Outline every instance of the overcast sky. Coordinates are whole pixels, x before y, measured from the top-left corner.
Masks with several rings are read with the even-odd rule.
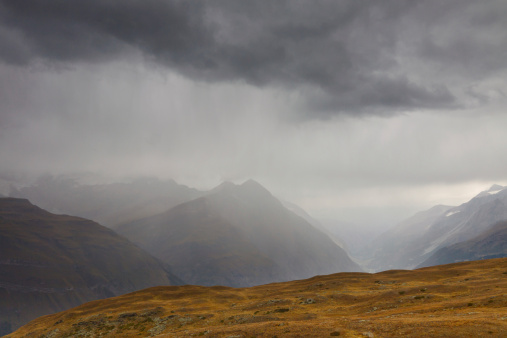
[[[154,176],[206,190],[225,180],[240,182],[253,177],[279,197],[299,204],[314,216],[347,218],[352,211],[409,209],[420,210],[436,204],[460,204],[493,183],[507,184],[507,1],[490,1],[398,1],[271,1],[53,0],[0,0],[0,180],[26,180],[43,174],[62,175],[90,173],[118,181],[138,176]]]

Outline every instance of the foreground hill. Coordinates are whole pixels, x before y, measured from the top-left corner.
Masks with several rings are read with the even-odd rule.
[[[507,258],[503,258],[432,267],[413,271],[388,271],[376,274],[358,273],[342,273],[303,280],[239,289],[219,287],[180,286],[151,288],[115,298],[91,302],[70,310],[34,320],[8,337],[40,336],[51,337],[78,336],[148,336],[173,337],[205,336],[210,337],[337,336],[350,337],[418,337],[424,336],[471,337],[483,336],[502,337],[507,336]]]
[[[201,192],[179,184],[172,180],[164,181],[152,178],[142,178],[126,183],[95,184],[95,185],[80,184],[73,180],[53,177],[42,177],[33,185],[19,189],[11,188],[10,197],[26,198],[48,211],[61,214],[61,213],[78,216],[93,220],[103,225],[110,227],[120,223],[130,221],[160,213],[171,207],[201,196]]]
[[[167,266],[116,233],[94,222],[81,218],[64,215],[55,215],[35,206],[26,199],[0,198],[0,330],[0,334],[4,334],[39,316],[64,310],[92,300],[115,296],[152,286],[182,284],[180,280],[169,272]]]
[[[407,269],[415,268],[441,248],[471,239],[486,231],[500,221],[507,220],[507,188],[494,184],[490,189],[482,192],[468,202],[456,207],[438,206],[424,212],[420,213],[383,234],[372,245],[377,248],[371,251],[371,259],[367,267],[376,271],[396,268]]]
[[[466,261],[492,258],[507,257],[507,221],[503,221],[498,223],[493,227],[474,238],[470,240],[462,242],[446,247],[440,249],[434,254],[421,264],[421,267],[435,265]]]
[[[361,271],[360,267],[350,259],[345,251],[335,243],[328,236],[288,209],[268,191],[257,182],[248,181],[240,185],[225,183],[214,189],[205,196],[179,205],[161,214],[118,226],[115,230],[171,266],[176,274],[189,283],[203,285],[248,286],[278,281],[284,281],[305,278],[319,274],[326,274],[344,271]]]

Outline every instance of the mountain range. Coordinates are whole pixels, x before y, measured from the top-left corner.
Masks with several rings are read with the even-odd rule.
[[[480,193],[469,201],[457,207],[445,206],[440,205],[419,213],[400,223],[377,238],[370,247],[369,259],[367,265],[368,269],[376,271],[391,269],[411,269],[417,267],[434,254],[440,249],[454,244],[470,240],[493,227],[496,223],[507,219],[507,188],[498,185],[494,185],[489,189]]]
[[[360,267],[350,259],[346,252],[326,235],[304,219],[288,209],[267,190],[255,181],[250,180],[240,185],[226,182],[199,198],[180,204],[163,213],[113,227],[117,232],[123,235],[172,267],[174,272],[189,283],[203,285],[249,286],[258,284],[306,278],[318,274],[326,274],[344,271],[361,271]]]
[[[153,286],[164,285],[178,285],[184,282],[172,273],[169,267],[111,230],[92,221],[77,217],[52,214],[32,204],[27,199],[0,198],[0,326],[2,335],[37,317],[70,308],[92,300],[115,296]]]
[[[51,212],[68,214],[93,220],[105,226],[110,227],[125,222],[153,215],[164,211],[171,207],[201,196],[202,192],[177,183],[172,180],[162,181],[155,178],[140,178],[130,182],[99,184],[79,184],[76,180],[65,178],[48,176],[39,178],[35,184],[17,189],[11,186],[9,197],[27,198],[33,203]]]
[[[338,272],[359,272],[362,268],[347,255],[346,248],[353,248],[356,253],[366,242],[356,238],[359,232],[335,223],[326,227],[292,203],[279,200],[257,182],[249,180],[239,185],[226,182],[209,191],[199,191],[173,182],[145,179],[127,183],[80,185],[73,181],[47,178],[32,186],[11,190],[12,195],[32,197],[53,211],[85,216],[106,222],[110,229],[84,218],[51,213],[32,204],[25,198],[0,198],[0,334],[7,333],[37,316],[64,310],[91,300],[115,296],[156,285],[176,285],[184,283],[208,286],[248,287],[261,284],[299,280],[318,275],[327,275]],[[471,260],[480,260],[507,256],[507,189],[497,184],[467,202],[455,207],[439,205],[418,213],[388,230],[371,243],[361,254],[361,262],[370,271],[405,269]]]

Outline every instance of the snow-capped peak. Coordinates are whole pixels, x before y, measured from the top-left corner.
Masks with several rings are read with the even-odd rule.
[[[490,187],[490,189],[486,192],[490,194],[495,194],[503,190],[505,187],[495,184]]]
[[[506,187],[501,186],[496,184],[493,184],[488,190],[484,191],[483,191],[475,197],[483,197],[487,196],[494,195],[504,190]]]

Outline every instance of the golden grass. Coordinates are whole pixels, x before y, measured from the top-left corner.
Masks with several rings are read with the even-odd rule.
[[[36,337],[95,336],[124,337],[137,336],[184,337],[195,336],[218,337],[267,337],[282,336],[303,337],[330,336],[353,337],[475,337],[479,336],[494,337],[507,336],[507,258],[468,262],[420,269],[413,271],[389,271],[375,274],[359,273],[342,273],[303,280],[244,288],[185,286],[156,287],[109,299],[91,302],[67,311],[38,318],[7,337]]]

